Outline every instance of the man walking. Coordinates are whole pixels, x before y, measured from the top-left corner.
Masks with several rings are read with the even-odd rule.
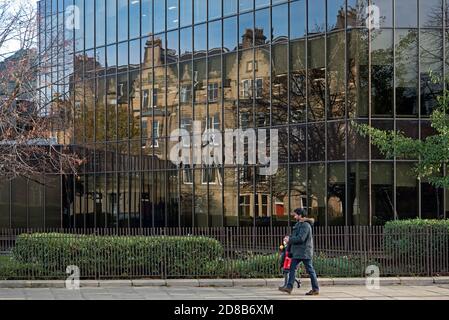
[[[293,232],[289,239],[288,245],[289,247],[289,253],[291,256],[292,260],[290,268],[288,283],[286,287],[280,287],[279,290],[286,293],[291,294],[295,278],[296,269],[299,263],[303,262],[306,270],[310,277],[312,286],[312,290],[305,294],[308,295],[319,295],[319,286],[315,270],[314,270],[312,262],[313,256],[313,238],[311,224],[310,220],[308,219],[306,210],[302,208],[294,209],[294,211],[292,215],[297,222],[293,228]]]

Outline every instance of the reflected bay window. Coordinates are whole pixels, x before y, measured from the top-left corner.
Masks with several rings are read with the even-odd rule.
[[[152,146],[150,147],[155,147],[155,148],[159,147],[160,129],[160,122],[158,121],[153,121],[152,132]]]
[[[208,102],[210,103],[217,102],[218,100],[219,88],[219,84],[217,83],[211,83],[209,84],[208,85]]]

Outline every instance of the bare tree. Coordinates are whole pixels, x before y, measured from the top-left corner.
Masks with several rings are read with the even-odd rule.
[[[39,26],[38,22],[39,16],[35,6],[0,0],[0,180],[22,177],[34,180],[45,174],[77,174],[77,168],[85,161],[80,158],[70,149],[70,145],[58,138],[58,132],[70,118],[60,110],[68,109],[70,99],[69,95],[59,94],[53,96],[48,94],[49,84],[39,80],[38,74],[53,73],[57,64],[64,60],[58,57],[64,54],[65,43],[63,37],[52,39],[51,46],[38,48]],[[15,53],[11,55],[7,48],[11,42],[16,43]]]

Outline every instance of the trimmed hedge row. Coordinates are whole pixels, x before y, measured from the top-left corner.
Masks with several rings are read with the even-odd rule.
[[[279,277],[280,273],[279,260],[279,254],[273,254],[271,255],[257,255],[245,260],[235,260],[227,266],[228,274],[235,278],[274,278]],[[321,254],[314,257],[313,264],[317,275],[323,277],[360,277],[364,275],[365,267],[360,259],[353,257],[346,257],[348,256],[331,258]],[[301,263],[299,269],[299,275],[307,275],[303,265]]]
[[[400,220],[388,222],[385,226],[384,231],[384,237],[385,249],[387,254],[396,256],[403,255],[415,260],[431,255],[438,256],[443,252],[449,248],[449,220],[435,220],[413,219],[411,220]]]
[[[213,278],[222,277],[245,278],[280,277],[279,254],[259,255],[247,253],[239,258],[231,260],[224,260],[224,250],[220,242],[214,239],[203,237],[178,237],[158,236],[152,237],[136,236],[130,237],[55,234],[24,234],[19,236],[11,258],[0,256],[0,279],[39,279],[43,278],[66,279],[65,267],[76,264],[80,269],[82,278],[169,277],[198,277]],[[449,249],[449,220],[424,220],[416,219],[388,222],[384,227],[384,259],[390,259],[391,270],[385,270],[386,274],[404,273],[419,274],[425,271],[423,261],[434,266],[433,270],[438,270],[438,259],[443,251]],[[366,264],[356,257],[328,257],[319,254],[314,257],[314,266],[319,276],[334,277],[356,277],[364,275]],[[407,257],[407,267],[402,260],[403,256]],[[306,273],[301,266],[301,275]]]
[[[63,279],[67,276],[65,272],[66,267],[70,265],[79,266],[82,278],[106,278],[153,277],[158,278],[162,275],[169,277],[204,277],[213,278],[222,277],[245,278],[276,278],[280,276],[279,254],[263,255],[250,254],[242,258],[230,260],[223,259],[223,248],[220,242],[210,238],[202,237],[130,237],[48,234],[23,234],[18,237],[12,257],[0,257],[0,279],[13,279],[17,278],[36,279],[46,278]],[[315,267],[319,276],[360,276],[362,268],[358,260],[346,257],[330,258],[320,255],[314,259]],[[305,271],[301,270],[302,275]]]
[[[22,264],[31,264],[39,266],[51,275],[65,273],[65,268],[70,265],[74,265],[80,267],[81,277],[126,277],[135,274],[149,277],[153,276],[157,277],[162,274],[182,276],[214,275],[216,268],[215,263],[211,262],[211,257],[219,258],[223,256],[223,248],[219,242],[213,239],[204,237],[165,237],[160,236],[152,237],[139,236],[129,237],[55,234],[24,234],[19,236],[13,251],[14,260]]]

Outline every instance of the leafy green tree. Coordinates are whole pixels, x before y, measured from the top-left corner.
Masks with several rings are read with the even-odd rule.
[[[441,95],[436,97],[436,106],[430,116],[431,125],[437,134],[428,137],[422,140],[408,137],[401,131],[385,130],[381,130],[365,124],[359,124],[352,120],[352,124],[360,135],[364,137],[370,137],[372,144],[377,147],[382,154],[388,158],[400,157],[406,159],[417,159],[421,160],[414,166],[414,171],[418,179],[426,179],[429,183],[438,188],[449,188],[449,176],[443,173],[445,167],[449,161],[449,90],[444,88]],[[449,85],[449,79],[444,79],[430,72],[431,79],[435,83],[441,83],[444,81]]]

